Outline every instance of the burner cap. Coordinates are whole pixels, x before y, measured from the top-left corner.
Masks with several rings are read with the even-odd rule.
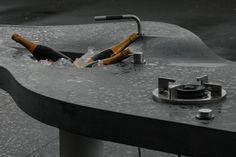
[[[206,96],[207,94],[206,89],[207,88],[201,85],[187,84],[186,85],[182,85],[180,86],[176,89],[177,93],[177,97],[180,98],[185,99],[189,99],[202,98]]]

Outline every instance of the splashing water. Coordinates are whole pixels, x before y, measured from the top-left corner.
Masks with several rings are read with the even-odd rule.
[[[57,67],[64,67],[71,66],[74,64],[72,63],[68,60],[64,58],[60,58],[60,59],[56,61],[57,62],[50,64]]]
[[[51,65],[53,63],[47,60],[40,60],[39,63],[45,65]]]
[[[94,55],[96,54],[95,49],[95,48],[90,46],[89,48],[88,46],[88,50],[87,53],[85,53],[82,57],[78,58],[76,58],[75,62],[74,60],[74,65],[78,68],[84,68],[86,66],[89,59],[90,58]]]

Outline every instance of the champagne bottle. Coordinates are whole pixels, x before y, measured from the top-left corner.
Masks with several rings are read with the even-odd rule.
[[[88,64],[93,63],[95,61],[100,60],[111,57],[112,56],[117,54],[122,51],[126,48],[132,43],[137,40],[139,36],[138,33],[133,33],[130,35],[125,39],[116,45],[115,45],[109,49],[103,51],[95,55],[88,60]]]
[[[102,64],[105,65],[113,64],[119,62],[120,62],[125,59],[129,57],[131,53],[132,52],[128,49],[126,49],[118,53],[113,56],[102,60]]]
[[[113,64],[116,63],[120,62],[125,59],[131,56],[131,51],[128,49],[126,49],[108,58],[102,59],[103,60],[94,61],[87,65],[86,67],[92,67],[97,64],[98,64],[98,61],[100,61],[100,64],[105,65]]]
[[[47,60],[52,61],[54,62],[61,58],[64,58],[72,62],[73,62],[72,59],[58,51],[54,50],[51,48],[43,45],[39,45],[31,41],[26,39],[18,34],[14,33],[12,36],[12,39],[17,42],[24,46],[25,48],[29,50],[34,57],[38,60]]]

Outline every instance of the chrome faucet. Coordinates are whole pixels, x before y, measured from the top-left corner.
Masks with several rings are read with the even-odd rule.
[[[128,19],[135,20],[137,24],[138,34],[142,36],[143,35],[142,33],[142,29],[141,20],[135,15],[130,14],[127,14],[123,15],[113,15],[99,16],[95,16],[94,19],[95,21],[99,21],[114,20],[119,20]]]

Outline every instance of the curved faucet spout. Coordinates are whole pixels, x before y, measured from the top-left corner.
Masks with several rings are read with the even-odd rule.
[[[135,20],[137,24],[138,33],[139,35],[143,35],[142,32],[142,27],[141,20],[136,15],[130,14],[126,14],[122,15],[110,15],[100,16],[96,16],[94,17],[95,21],[99,21],[114,20],[119,20],[128,19]]]

